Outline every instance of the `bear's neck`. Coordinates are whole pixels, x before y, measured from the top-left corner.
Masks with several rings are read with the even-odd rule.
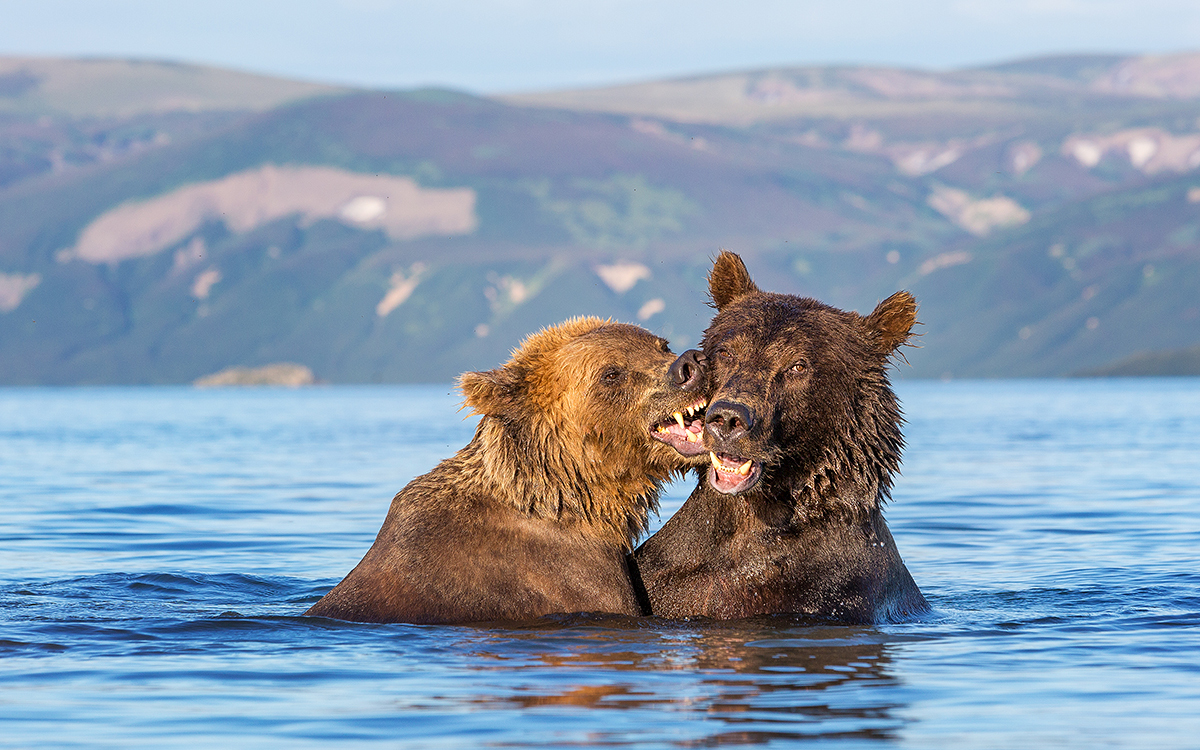
[[[567,526],[578,526],[580,533],[607,541],[627,550],[646,529],[650,510],[657,508],[660,483],[647,476],[642,469],[622,471],[606,462],[585,460],[584,451],[570,449],[549,430],[541,434],[530,424],[513,425],[495,417],[483,416],[471,443],[460,452],[468,475],[477,477],[478,491],[531,516]]]
[[[793,480],[780,489],[776,499],[790,506],[790,524],[804,526],[825,522],[862,523],[879,510],[887,497],[890,480],[885,481],[875,472],[866,467],[849,466],[838,459],[831,459],[796,473]]]
[[[864,522],[878,514],[889,498],[894,474],[899,468],[903,444],[898,407],[889,389],[885,389],[870,411],[853,422],[854,431],[842,430],[829,435],[819,457],[785,456],[779,475],[790,479],[781,483],[779,499],[792,505],[792,524],[807,525],[824,521]]]

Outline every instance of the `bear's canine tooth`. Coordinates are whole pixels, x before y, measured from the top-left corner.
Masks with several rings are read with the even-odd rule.
[[[682,413],[677,411],[673,415],[673,416],[680,427],[686,431],[686,426],[684,422]]]
[[[685,430],[685,439],[689,442],[700,442],[700,437],[696,434],[689,430]]]
[[[714,452],[710,451],[710,459],[713,465],[717,470],[728,474],[733,473],[743,476],[748,476],[753,464],[753,460],[748,460],[743,464],[738,467],[734,468],[726,466],[717,456]]]

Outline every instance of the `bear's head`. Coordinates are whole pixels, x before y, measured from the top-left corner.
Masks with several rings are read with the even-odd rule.
[[[459,379],[466,407],[483,416],[476,435],[489,484],[523,510],[538,516],[580,521],[611,530],[627,548],[645,528],[649,511],[656,507],[661,484],[677,473],[704,462],[702,376],[695,355],[676,357],[663,339],[639,327],[584,316],[543,330],[526,338],[505,365],[491,371],[466,373]]]
[[[796,519],[832,515],[857,517],[878,507],[890,491],[892,474],[898,469],[902,444],[900,411],[888,379],[889,358],[911,337],[917,308],[913,296],[902,291],[892,295],[867,316],[840,310],[812,299],[759,291],[738,255],[722,251],[709,276],[711,298],[717,312],[703,338],[709,404],[706,417],[705,442],[711,453],[707,481],[713,489],[725,494],[758,493],[787,502]]]

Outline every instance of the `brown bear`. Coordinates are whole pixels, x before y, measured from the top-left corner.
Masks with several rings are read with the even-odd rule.
[[[851,623],[893,621],[924,613],[929,607],[902,561],[882,514],[902,452],[901,414],[888,378],[889,357],[910,338],[917,305],[908,292],[896,292],[865,317],[801,297],[759,291],[738,255],[722,251],[709,276],[710,294],[717,313],[702,337],[708,405],[703,436],[712,465],[681,509],[636,551],[636,561],[654,614],[670,617],[703,616],[726,619],[773,613],[789,613]]]
[[[502,368],[465,374],[459,379],[465,406],[482,416],[470,444],[397,493],[372,548],[344,580],[307,611],[308,615],[364,622],[450,623],[527,620],[551,613],[598,612],[637,615],[646,613],[644,594],[632,578],[627,555],[656,505],[661,482],[704,459],[697,361],[672,354],[666,341],[637,326],[580,317],[529,336]]]

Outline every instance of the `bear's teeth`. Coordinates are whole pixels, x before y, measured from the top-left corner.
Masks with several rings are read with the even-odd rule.
[[[700,436],[690,431],[685,431],[685,437],[688,442],[700,442]]]
[[[753,464],[753,460],[748,460],[743,464],[736,468],[727,466],[722,462],[714,452],[710,451],[710,459],[714,467],[719,471],[728,474],[735,473],[741,476],[748,476],[751,470]]]
[[[734,473],[736,470],[725,465],[714,452],[710,451],[710,459],[714,467],[719,471],[727,474],[730,473]]]
[[[686,426],[684,422],[683,416],[681,412],[675,412],[673,415],[676,421],[682,429],[686,430]]]

